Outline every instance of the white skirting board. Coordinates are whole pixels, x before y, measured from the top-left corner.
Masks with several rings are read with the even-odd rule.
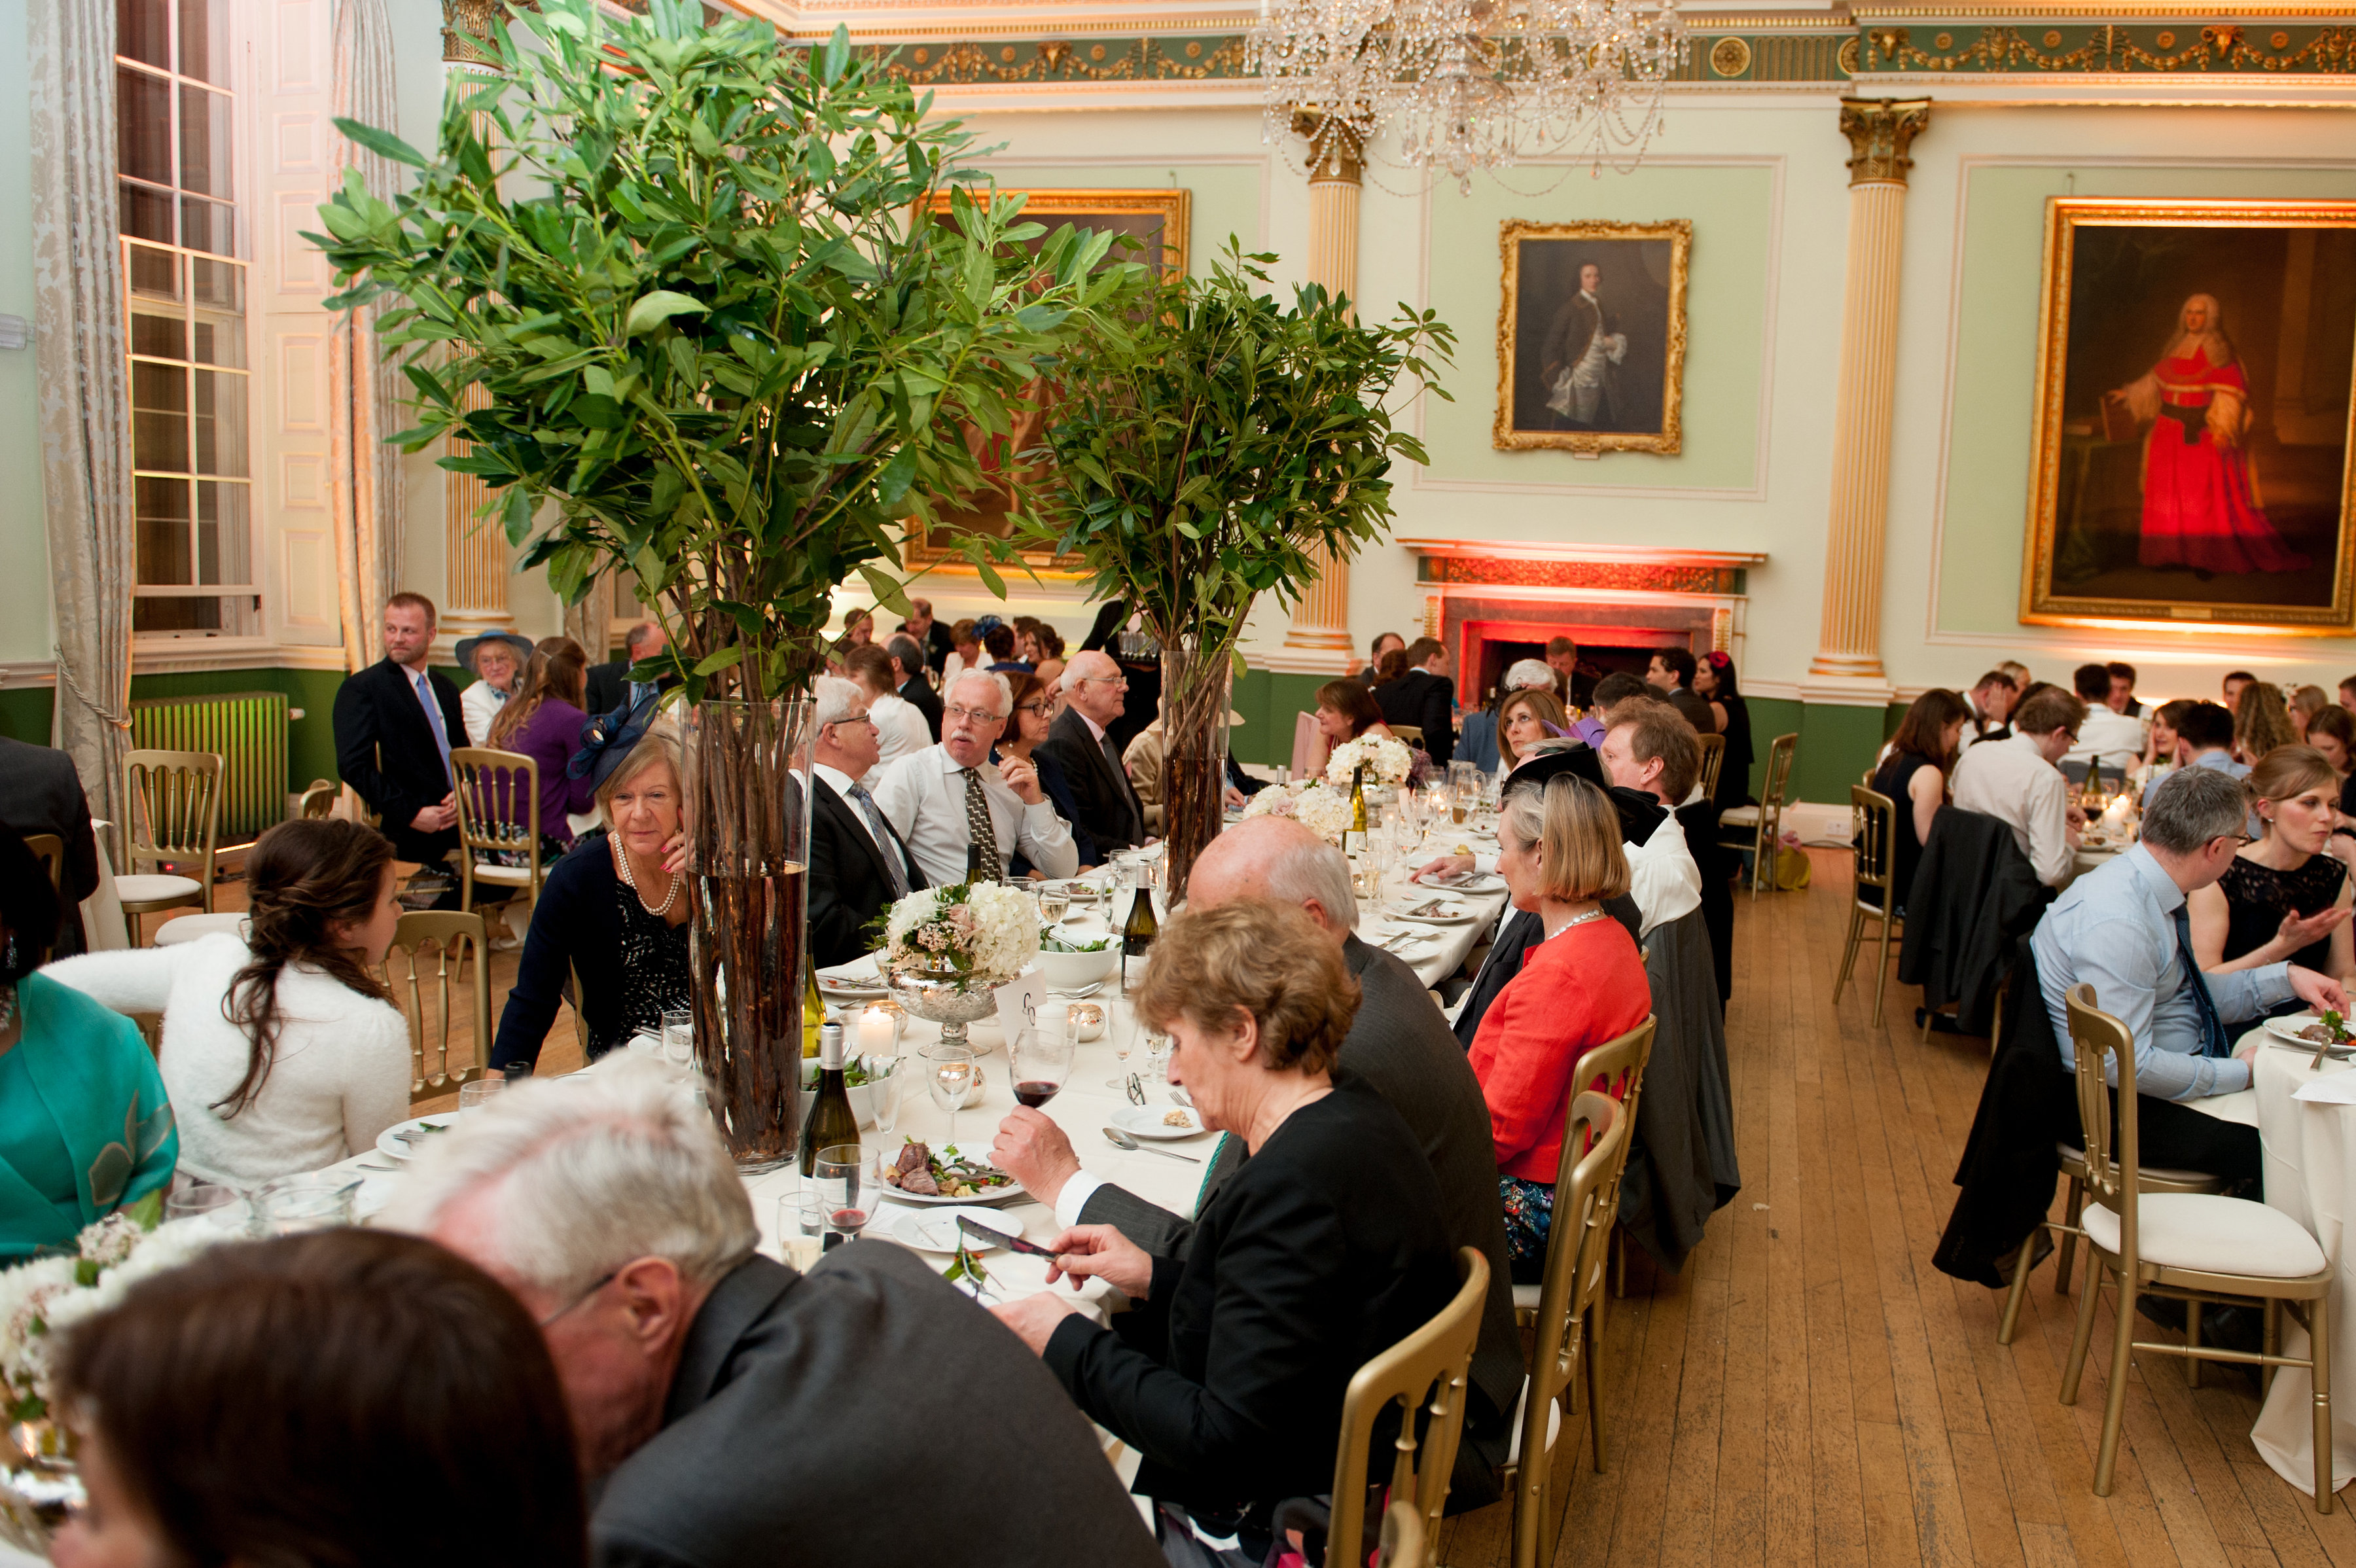
[[[1785,808],[1782,818],[1786,833],[1796,832],[1804,845],[1848,847],[1853,840],[1853,821],[1851,808],[1847,804],[1796,802]]]

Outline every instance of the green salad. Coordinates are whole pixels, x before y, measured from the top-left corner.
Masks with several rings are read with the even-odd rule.
[[[1041,948],[1043,951],[1070,953],[1088,953],[1104,951],[1114,939],[1108,934],[1090,939],[1075,939],[1067,935],[1059,935],[1054,928],[1043,928],[1041,935]]]

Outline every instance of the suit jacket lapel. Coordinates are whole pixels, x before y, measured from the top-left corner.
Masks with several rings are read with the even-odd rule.
[[[819,800],[842,820],[838,826],[862,847],[884,886],[888,889],[891,884],[889,866],[883,847],[877,843],[855,804],[840,794],[829,781],[819,779],[824,788]],[[887,833],[894,832],[886,817],[884,825]],[[913,887],[920,885],[920,880],[912,877],[909,884]],[[894,844],[898,845],[897,835],[894,833]]]
[[[388,658],[380,662],[388,679],[388,696],[394,708],[393,724],[412,729],[412,740],[403,747],[406,755],[416,755],[418,746],[434,755],[438,764],[439,756],[431,724],[425,714],[407,671]]]

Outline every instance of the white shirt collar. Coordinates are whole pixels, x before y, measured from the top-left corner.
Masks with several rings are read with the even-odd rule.
[[[930,749],[936,754],[944,777],[954,777],[964,771],[964,765],[957,761],[953,755],[948,752],[945,744],[937,744]],[[993,783],[999,780],[999,771],[995,765],[986,760],[976,766],[985,783]]]
[[[1100,725],[1087,714],[1075,707],[1072,711],[1080,717],[1095,739],[1100,746],[1108,732],[1106,726]]]
[[[845,773],[830,765],[823,763],[813,763],[812,770],[815,775],[832,788],[838,795],[848,800],[857,781]]]

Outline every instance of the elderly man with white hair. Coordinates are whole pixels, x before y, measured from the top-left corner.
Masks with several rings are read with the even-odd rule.
[[[1478,1397],[1468,1413],[1466,1455],[1455,1473],[1456,1500],[1475,1505],[1496,1495],[1491,1472],[1505,1461],[1510,1415],[1518,1398],[1525,1368],[1515,1327],[1488,1111],[1465,1054],[1416,973],[1396,957],[1365,943],[1353,933],[1358,916],[1348,862],[1341,852],[1291,819],[1272,815],[1248,819],[1227,829],[1197,858],[1188,884],[1188,908],[1196,910],[1251,898],[1301,907],[1341,950],[1344,967],[1361,987],[1363,1000],[1339,1053],[1337,1071],[1361,1077],[1390,1101],[1405,1120],[1438,1177],[1451,1247],[1475,1247],[1491,1260],[1491,1287],[1472,1372]],[[1194,1230],[1189,1222],[1083,1170],[1072,1145],[1056,1123],[1038,1111],[1017,1107],[1001,1124],[992,1158],[1055,1211],[1062,1225],[1110,1224],[1149,1252],[1183,1258]],[[1207,1210],[1247,1159],[1242,1139],[1224,1134],[1203,1180],[1197,1210]]]
[[[1080,825],[1105,853],[1148,843],[1143,804],[1128,774],[1121,750],[1112,743],[1108,730],[1123,713],[1129,682],[1117,662],[1103,651],[1083,651],[1072,657],[1058,687],[1066,705],[1055,718],[1040,749],[1055,760],[1071,787]]]
[[[817,731],[813,746],[811,827],[808,860],[808,934],[812,960],[822,968],[851,961],[871,950],[866,931],[878,915],[910,890],[926,886],[925,875],[862,779],[874,769],[879,742],[863,686],[851,680],[820,676],[812,684]]]
[[[1162,1561],[1089,1429],[1050,1373],[1015,1339],[907,1250],[862,1241],[833,1251],[806,1275],[759,1254],[752,1203],[712,1124],[672,1068],[633,1058],[570,1084],[523,1083],[463,1120],[409,1167],[381,1223],[431,1238],[485,1269],[537,1318],[562,1381],[595,1502],[589,1527],[598,1568],[764,1568],[781,1562],[999,1564],[1015,1568],[1067,1558],[1149,1567]],[[948,1449],[1017,1459],[977,1466],[929,1460]],[[873,1488],[894,1475],[924,1479],[885,1497]]]
[[[979,873],[1001,881],[1018,847],[1033,865],[1051,878],[1075,875],[1080,862],[1070,829],[1047,800],[1032,764],[1015,757],[992,764],[990,749],[1012,713],[1012,689],[1003,674],[971,670],[959,675],[944,693],[942,741],[895,761],[874,791],[876,801],[913,853],[931,886],[954,886],[967,881],[970,853],[979,850]]]

